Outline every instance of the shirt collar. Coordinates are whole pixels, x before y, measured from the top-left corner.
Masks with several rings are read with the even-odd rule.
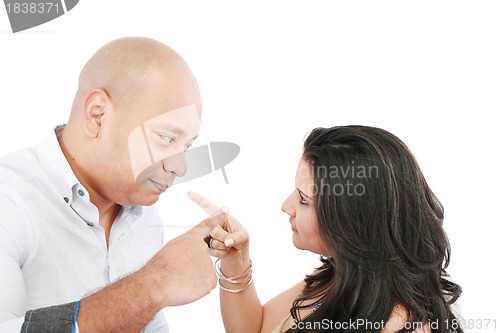
[[[63,153],[58,141],[57,137],[61,134],[65,127],[65,125],[58,126],[49,133],[38,147],[37,154],[42,167],[59,194],[67,203],[71,204],[73,199],[73,188],[75,188],[79,185],[83,188],[79,183]]]
[[[99,214],[97,208],[92,204],[87,190],[81,185],[70,166],[59,144],[58,137],[64,129],[65,125],[58,126],[47,135],[37,149],[37,153],[40,164],[51,182],[62,199],[73,208],[78,215],[90,225],[99,224]],[[133,206],[131,207],[123,206],[115,221],[125,220],[129,226],[141,216],[143,211],[142,206]]]

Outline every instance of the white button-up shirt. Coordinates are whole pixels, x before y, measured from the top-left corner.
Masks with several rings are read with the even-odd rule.
[[[111,228],[108,249],[104,230],[99,224],[99,211],[91,202],[87,191],[79,182],[64,156],[57,139],[63,128],[58,126],[38,147],[30,148],[11,154],[0,159],[0,332],[19,332],[24,319],[25,311],[79,300],[141,268],[163,245],[163,230],[160,218],[155,207],[122,207]],[[163,314],[159,313],[146,327],[143,332],[168,332],[168,327]]]

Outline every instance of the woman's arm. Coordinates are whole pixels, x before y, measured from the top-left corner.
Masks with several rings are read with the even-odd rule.
[[[253,281],[250,285],[240,292],[234,293],[220,289],[220,300],[221,312],[225,328],[228,333],[234,332],[239,333],[256,333],[261,332],[261,328],[263,320],[263,308],[257,294]],[[221,263],[220,268],[224,275],[228,277],[233,277],[241,275],[248,270],[250,263],[249,252],[247,248],[234,258],[230,259],[221,259]],[[247,281],[237,284],[229,283],[220,279],[219,283],[222,287],[232,290],[237,290],[245,287]]]
[[[280,322],[290,314],[290,309],[294,300],[300,295],[305,285],[304,281],[302,281],[272,299],[262,306],[257,294],[255,286],[253,282],[241,292],[237,293],[228,292],[221,289],[220,294],[221,311],[226,332],[249,333],[269,333],[280,324]],[[221,258],[221,270],[226,277],[238,276],[245,272],[248,268],[250,264],[248,249],[242,253],[241,256],[229,261]],[[236,290],[244,287],[246,283],[238,284],[228,283],[224,281],[220,281],[220,285],[225,288]]]
[[[294,301],[302,292],[305,286],[305,282],[303,280],[294,286],[283,292],[266,303],[263,308],[263,321],[260,333],[269,333],[276,327],[280,324],[280,322],[290,314],[290,310],[292,306]]]
[[[226,332],[231,333],[268,333],[278,325],[282,319],[288,315],[293,302],[301,292],[304,286],[304,281],[298,284],[277,296],[263,306],[258,297],[254,283],[250,282],[250,274],[243,276],[240,283],[233,283],[220,279],[220,295],[221,311]],[[250,266],[249,241],[248,231],[232,216],[228,216],[227,223],[214,229],[210,232],[212,238],[210,254],[220,259],[220,270],[225,277],[230,278],[240,276],[249,270]],[[218,209],[218,207],[205,198],[195,193],[189,193],[189,197],[209,214]],[[231,292],[223,289],[236,291],[242,289],[238,292]]]

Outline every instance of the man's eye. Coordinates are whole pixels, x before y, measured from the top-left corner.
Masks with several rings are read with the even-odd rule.
[[[194,146],[191,144],[186,146],[184,151],[186,151],[192,148]]]
[[[159,135],[162,139],[163,140],[168,143],[171,143],[175,141],[175,138],[168,136],[159,134]]]

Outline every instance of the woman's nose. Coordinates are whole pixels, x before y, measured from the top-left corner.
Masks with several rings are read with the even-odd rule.
[[[290,216],[293,216],[294,214],[294,210],[291,201],[293,194],[293,192],[283,203],[281,207],[282,211]]]

